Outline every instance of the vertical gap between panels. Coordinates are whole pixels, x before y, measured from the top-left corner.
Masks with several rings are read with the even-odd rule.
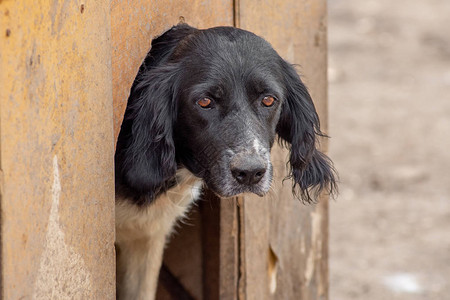
[[[238,257],[237,262],[238,264],[237,269],[238,273],[237,284],[238,284],[236,293],[237,291],[236,299],[241,300],[246,300],[246,286],[245,253],[245,226],[244,222],[245,216],[244,200],[242,196],[236,198],[237,210],[237,215],[236,213],[237,221],[237,230],[238,234],[237,243],[237,253]]]

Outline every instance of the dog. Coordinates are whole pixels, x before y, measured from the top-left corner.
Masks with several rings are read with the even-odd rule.
[[[336,174],[331,160],[317,149],[317,138],[322,135],[319,120],[310,94],[293,67],[280,57],[268,42],[251,32],[231,27],[218,27],[201,30],[179,23],[152,41],[151,49],[141,66],[131,89],[117,144],[115,158],[116,204],[117,295],[117,299],[154,299],[165,245],[175,222],[184,215],[205,186],[220,197],[229,197],[244,193],[252,193],[263,196],[270,190],[273,173],[269,154],[277,135],[281,143],[289,149],[289,177],[293,183],[292,189],[297,198],[307,202],[314,201],[322,189],[331,194],[336,191]]]

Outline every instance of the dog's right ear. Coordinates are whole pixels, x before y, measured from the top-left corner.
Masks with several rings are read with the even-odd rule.
[[[131,89],[124,118],[118,139],[115,157],[116,187],[124,189],[141,201],[149,202],[160,192],[166,190],[171,180],[175,175],[177,167],[173,137],[173,125],[177,114],[176,93],[178,89],[180,68],[176,62],[171,62],[169,58],[179,42],[190,33],[197,30],[186,25],[177,25],[152,42],[152,48],[141,66]]]
[[[283,104],[279,122],[277,125],[277,132],[282,141],[287,142],[286,146],[290,149],[290,157],[289,162],[290,168],[288,178],[293,178],[293,193],[306,202],[312,202],[316,200],[320,192],[324,189],[329,194],[334,195],[337,191],[337,173],[330,159],[317,148],[317,138],[320,136],[326,136],[320,130],[319,118],[310,95],[306,87],[301,80],[294,68],[283,60],[281,63],[284,76],[285,88],[285,100]],[[311,195],[310,191],[314,191]]]

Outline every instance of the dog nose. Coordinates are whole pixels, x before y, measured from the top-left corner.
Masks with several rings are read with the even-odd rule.
[[[235,159],[231,162],[231,172],[234,178],[241,184],[252,185],[257,183],[261,180],[264,175],[266,171],[266,167],[263,160],[252,157],[243,157]]]

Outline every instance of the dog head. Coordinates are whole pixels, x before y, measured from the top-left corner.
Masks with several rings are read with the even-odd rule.
[[[211,190],[220,196],[227,197],[246,192],[254,193],[261,196],[268,192],[272,179],[272,165],[270,159],[270,150],[277,134],[290,150],[290,176],[294,181],[293,191],[306,201],[313,200],[309,192],[314,187],[332,192],[335,187],[335,174],[330,160],[316,148],[317,136],[321,135],[318,116],[309,94],[293,67],[284,61],[265,40],[249,32],[231,27],[220,27],[203,30],[198,30],[186,25],[177,25],[152,42],[152,49],[142,65],[132,88],[116,151],[116,180],[129,191],[138,194],[146,194],[151,201],[158,193],[167,190],[173,183],[177,168],[184,167],[203,180]]]

